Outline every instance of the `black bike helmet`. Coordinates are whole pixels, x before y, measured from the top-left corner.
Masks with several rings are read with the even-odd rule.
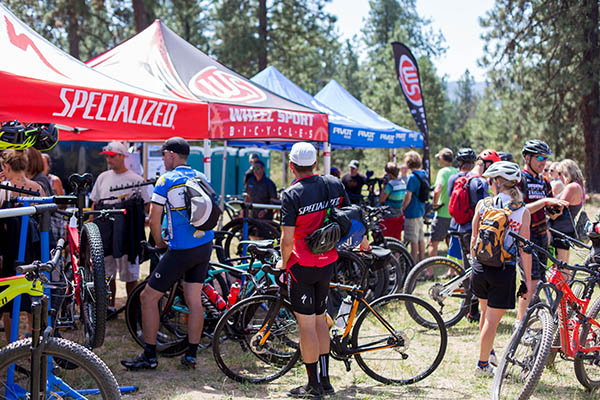
[[[21,150],[22,145],[25,141],[25,128],[19,121],[15,120],[2,123],[0,133],[0,150],[13,149]]]
[[[49,124],[31,123],[27,125],[27,134],[31,130],[33,134],[37,134],[37,139],[34,144],[33,147],[41,151],[47,151],[53,148],[58,142],[59,134],[59,129],[53,124]]]
[[[524,156],[529,155],[533,155],[537,154],[549,156],[553,153],[550,148],[545,142],[540,140],[535,139],[533,140],[528,140],[525,144],[522,149],[522,155]]]
[[[314,254],[322,254],[334,248],[341,238],[340,224],[334,222],[328,224],[321,228],[315,231],[305,238],[305,240],[310,250]]]
[[[457,161],[466,162],[474,162],[477,158],[477,156],[472,148],[461,148],[457,153],[455,158]]]
[[[498,152],[498,156],[499,155],[501,160],[504,161],[514,162],[513,161],[514,159],[512,153],[506,152]]]

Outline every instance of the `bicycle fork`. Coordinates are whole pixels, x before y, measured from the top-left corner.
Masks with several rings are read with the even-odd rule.
[[[32,331],[31,354],[31,374],[30,387],[31,399],[38,400],[46,398],[46,389],[48,362],[48,357],[42,356],[42,352],[45,346],[46,339],[51,334],[51,327],[47,327],[48,315],[48,306],[49,300],[47,296],[42,296],[40,301],[36,301],[32,303]]]

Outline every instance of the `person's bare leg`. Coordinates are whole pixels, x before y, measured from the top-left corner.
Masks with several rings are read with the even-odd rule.
[[[156,290],[147,285],[146,286],[140,296],[142,308],[142,326],[144,338],[144,342],[151,345],[155,345],[158,330],[160,325],[158,305],[158,302],[163,295],[163,293]]]
[[[418,262],[422,261],[425,257],[425,241],[423,240],[419,240],[418,244],[418,248],[419,254]]]
[[[317,329],[317,319],[315,314],[307,315],[296,313],[294,313],[298,322],[300,334],[300,347],[302,356],[304,363],[308,364],[317,362],[319,356],[320,348],[319,336]]]
[[[316,329],[318,338],[319,350],[319,354],[328,354],[330,349],[330,344],[329,327],[327,326],[327,322],[326,318],[325,313],[316,316]]]
[[[428,251],[428,256],[430,257],[434,257],[438,255],[438,247],[440,242],[431,241],[429,242]]]
[[[487,306],[487,299],[478,299],[479,303],[480,315],[479,326],[480,332],[482,331],[485,320],[485,315],[488,307]]]
[[[496,333],[498,325],[506,310],[487,307],[485,315],[485,320],[482,315],[483,324],[480,335],[480,346],[479,361],[487,362],[489,359]]]
[[[517,321],[522,321],[522,319],[531,301],[531,298],[533,294],[532,292],[527,298],[522,298],[524,297],[519,296],[518,301]],[[535,289],[539,280],[533,280],[532,283],[532,287]]]
[[[198,344],[200,341],[202,333],[204,320],[204,313],[201,296],[203,285],[202,283],[192,283],[184,282],[184,296],[189,309],[188,328],[188,339],[190,344]]]
[[[418,241],[414,242],[409,242],[410,244],[410,252],[412,257],[415,262],[418,262]]]
[[[130,282],[126,282],[126,290],[128,297],[136,286],[137,286],[138,282],[139,281],[134,281]]]

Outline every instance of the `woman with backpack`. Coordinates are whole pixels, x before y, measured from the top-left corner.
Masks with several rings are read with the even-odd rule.
[[[514,232],[529,239],[530,214],[522,200],[522,195],[516,186],[522,177],[518,164],[501,160],[491,165],[482,176],[488,180],[495,196],[478,201],[472,224],[471,255],[473,259],[473,270],[471,280],[472,293],[478,298],[480,307],[480,352],[475,374],[482,376],[494,376],[494,368],[489,364],[496,364],[496,359],[493,344],[499,322],[507,310],[515,308],[516,276],[516,250],[509,232]],[[528,294],[533,290],[531,278],[531,255],[521,251],[520,257],[523,269],[523,279],[527,287]]]

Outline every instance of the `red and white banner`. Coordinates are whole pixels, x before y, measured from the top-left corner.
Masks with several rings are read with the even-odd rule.
[[[0,99],[0,121],[17,119],[23,122],[51,122],[66,126],[72,129],[61,129],[60,140],[95,140],[99,141],[120,140],[152,140],[161,141],[176,135],[192,139],[208,138],[208,105],[198,101],[188,101],[147,91],[116,80],[94,70],[58,49],[24,24],[0,4],[0,48],[3,54],[0,60],[0,85],[2,92]]]
[[[213,138],[226,140],[239,139],[291,140],[326,141],[328,136],[328,123],[326,114],[314,113],[308,113],[268,108],[255,108],[224,104],[210,103],[210,124]]]

